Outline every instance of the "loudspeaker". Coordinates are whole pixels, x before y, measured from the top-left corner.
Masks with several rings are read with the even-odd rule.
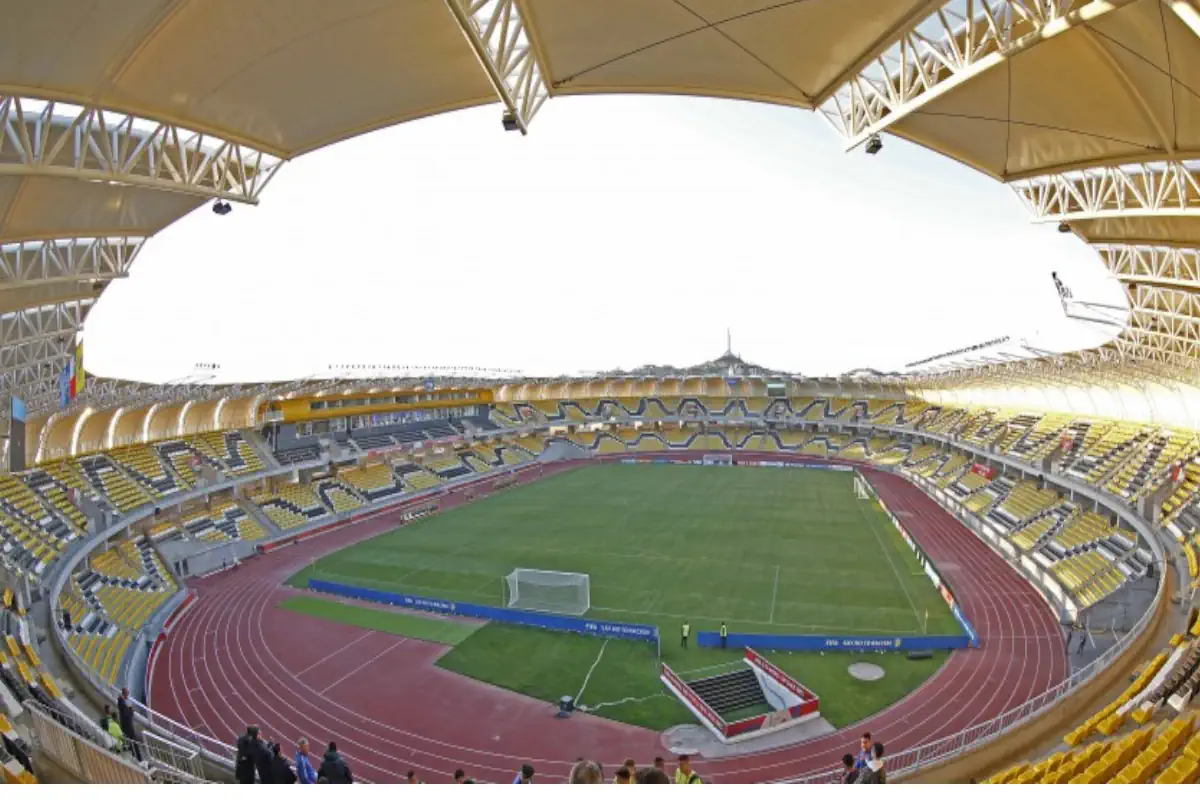
[[[927,660],[933,658],[933,652],[929,650],[916,650],[912,651],[909,651],[906,656],[908,660]]]

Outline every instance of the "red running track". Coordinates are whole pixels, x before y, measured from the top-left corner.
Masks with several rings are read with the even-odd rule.
[[[575,758],[585,756],[610,765],[631,756],[646,762],[663,751],[657,733],[584,714],[559,721],[548,704],[435,668],[444,647],[296,615],[276,607],[292,590],[280,584],[313,559],[396,527],[398,512],[347,526],[247,562],[235,569],[192,583],[199,597],[165,641],[151,673],[152,708],[215,738],[232,743],[248,723],[260,723],[266,735],[290,743],[305,735],[318,746],[335,739],[358,775],[376,782],[397,782],[412,768],[427,782],[447,781],[459,766],[475,779],[509,782],[522,761],[532,762],[543,780],[563,780]],[[865,470],[877,491],[947,578],[985,644],[980,650],[955,651],[937,674],[900,702],[846,730],[774,751],[705,761],[698,770],[710,780],[726,783],[776,780],[834,768],[857,741],[858,730],[868,729],[894,753],[946,737],[1020,704],[1064,679],[1067,667],[1061,630],[1039,594],[985,545],[929,497],[900,476]],[[455,505],[461,498],[446,496],[442,507]]]

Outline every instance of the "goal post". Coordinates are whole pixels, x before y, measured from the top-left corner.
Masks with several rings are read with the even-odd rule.
[[[517,568],[505,577],[506,598],[505,606],[509,608],[574,616],[583,616],[590,607],[590,579],[588,574],[583,573]]]
[[[855,497],[862,500],[870,500],[873,496],[873,492],[870,486],[860,473],[856,471],[853,480]]]

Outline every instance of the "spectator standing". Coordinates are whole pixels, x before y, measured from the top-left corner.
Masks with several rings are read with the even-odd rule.
[[[409,784],[422,784],[423,782],[416,777],[415,771],[410,769],[406,775],[406,782]]]
[[[855,765],[855,757],[851,754],[847,753],[842,757],[843,769],[842,777],[840,782],[843,784],[852,784],[856,783],[859,772]]]
[[[653,768],[658,770],[666,774],[667,770],[666,769],[665,759],[661,756],[655,756],[653,763]]]
[[[330,741],[324,755],[321,766],[318,772],[318,778],[324,777],[330,784],[348,784],[353,783],[352,772],[338,751],[336,742]]]
[[[596,762],[587,760],[579,760],[572,767],[569,777],[569,784],[599,784],[603,782],[603,773],[600,767]]]
[[[622,766],[617,771],[612,782],[615,784],[631,784],[635,782],[633,776],[627,767]]]
[[[725,622],[723,621],[720,627],[720,634],[721,648],[726,650],[727,642],[727,636],[728,632],[727,627]]]
[[[272,747],[273,743],[269,740],[264,740],[260,737],[257,741],[257,745],[255,751],[255,768],[259,783],[265,784],[269,784],[273,782],[272,773]]]
[[[119,725],[125,738],[130,744],[135,758],[139,761],[143,760],[134,724],[134,712],[129,690],[126,686],[117,700]]]
[[[883,759],[884,753],[884,745],[880,742],[875,742],[872,747],[872,757],[864,767],[860,769],[856,783],[863,784],[886,784],[886,773]]]
[[[649,785],[654,784],[671,784],[672,782],[664,771],[656,767],[650,767],[638,771],[635,778],[636,783]]]
[[[681,646],[683,649],[687,649],[690,632],[690,624],[686,619],[681,626]]]
[[[678,758],[678,764],[675,776],[675,784],[702,784],[703,782],[699,775],[694,772],[691,767],[689,754],[681,754]]]
[[[253,784],[255,780],[256,753],[259,745],[259,728],[255,725],[249,725],[245,734],[238,739],[236,746],[235,769],[235,778],[238,783],[245,784]]]
[[[282,755],[280,743],[273,743],[271,747],[271,782],[274,784],[291,784],[297,782],[297,778],[286,758]]]
[[[514,784],[533,784],[535,772],[534,767],[526,762],[521,768],[512,783]]]
[[[632,758],[627,758],[623,764],[624,768],[629,772],[629,779],[628,783],[633,784],[637,783],[636,777],[637,771],[636,761]]]
[[[296,771],[298,778],[298,782],[302,784],[315,784],[317,779],[317,774],[312,765],[309,750],[309,741],[305,738],[301,738],[297,745],[296,766]]]
[[[455,784],[474,784],[475,782],[466,775],[464,769],[458,768],[453,775]]]
[[[856,755],[854,764],[855,768],[861,770],[872,757],[872,735],[868,732],[864,732],[860,739],[860,749]]]

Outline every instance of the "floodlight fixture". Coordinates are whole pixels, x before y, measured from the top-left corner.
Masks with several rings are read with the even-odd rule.
[[[213,213],[222,216],[229,214],[232,210],[232,206],[229,202],[217,199],[212,206]]]
[[[883,144],[881,137],[877,134],[872,134],[868,139],[865,148],[866,153],[870,155],[874,155],[878,153],[882,150]]]
[[[511,112],[505,112],[502,117],[502,124],[505,131],[519,131],[520,129],[516,116]]]
[[[1064,221],[1059,223],[1057,227],[1058,232],[1066,234],[1071,232],[1071,226],[1066,222]]]

